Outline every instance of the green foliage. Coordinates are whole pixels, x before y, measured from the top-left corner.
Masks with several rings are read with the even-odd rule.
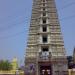
[[[11,70],[12,68],[12,66],[10,62],[6,60],[7,61],[1,60],[0,63],[0,70]]]

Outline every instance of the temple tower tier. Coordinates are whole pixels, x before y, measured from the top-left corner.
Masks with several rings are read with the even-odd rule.
[[[67,75],[67,69],[68,71],[67,64],[67,58],[65,53],[66,53],[65,51],[64,44],[61,32],[60,25],[58,18],[58,16],[56,8],[55,1],[53,0],[33,0],[32,13],[30,25],[29,31],[29,35],[27,45],[25,59],[25,66],[29,74],[30,72],[30,75]]]

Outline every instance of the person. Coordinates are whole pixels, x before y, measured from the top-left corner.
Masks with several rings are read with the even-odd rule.
[[[19,70],[16,70],[16,75],[19,75]]]

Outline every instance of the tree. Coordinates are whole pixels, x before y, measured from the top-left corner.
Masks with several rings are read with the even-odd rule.
[[[0,62],[0,70],[11,70],[12,68],[12,67],[11,63],[7,60],[6,61],[2,60]]]
[[[72,56],[68,56],[67,58],[68,62],[68,67],[69,69],[73,68],[73,57]]]

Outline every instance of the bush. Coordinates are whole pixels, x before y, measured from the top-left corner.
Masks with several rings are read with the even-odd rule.
[[[11,70],[12,68],[12,67],[11,63],[7,60],[6,61],[2,60],[0,62],[0,70]]]

